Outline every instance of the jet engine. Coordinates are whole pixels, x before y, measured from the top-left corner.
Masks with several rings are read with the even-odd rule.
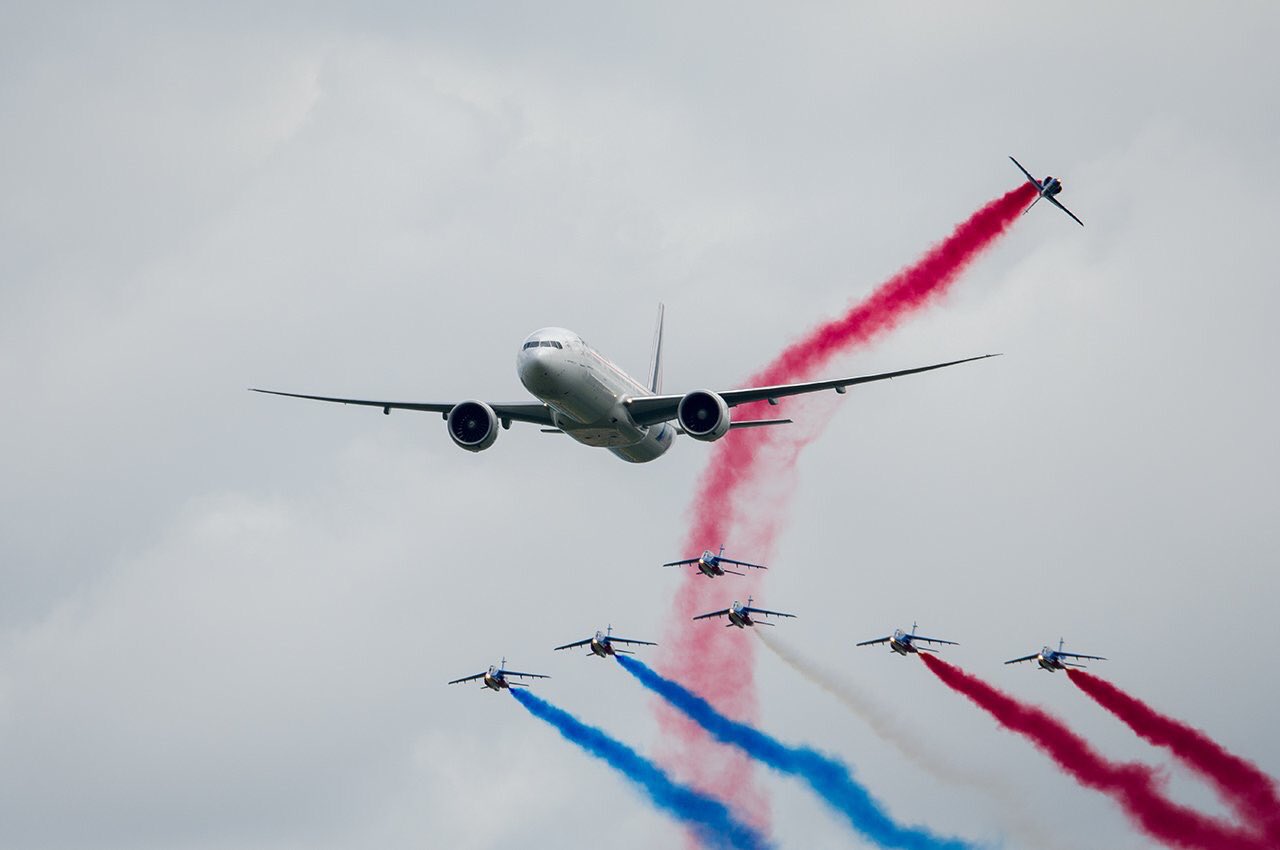
[[[450,410],[446,421],[449,434],[454,443],[467,451],[478,452],[492,446],[496,440],[500,423],[495,411],[488,405],[482,402],[472,400],[459,403]]]
[[[688,435],[700,441],[714,441],[724,436],[730,429],[730,415],[728,406],[722,397],[708,390],[696,390],[685,395],[680,401],[677,408],[677,416],[679,424]]]

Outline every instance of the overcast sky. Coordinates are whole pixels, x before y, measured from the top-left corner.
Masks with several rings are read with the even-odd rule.
[[[1055,641],[1112,658],[1096,670],[1280,774],[1277,594],[1280,316],[1275,266],[1280,9],[1273,4],[438,4],[392,3],[177,6],[170,4],[9,4],[0,38],[0,539],[0,844],[7,848],[671,847],[682,831],[606,767],[573,749],[506,696],[443,684],[498,661],[554,676],[538,693],[646,752],[658,749],[649,698],[612,664],[549,650],[612,623],[627,636],[657,640],[679,576],[657,564],[681,556],[689,498],[710,448],[687,440],[645,467],[518,426],[475,456],[452,446],[439,419],[254,396],[245,387],[422,400],[523,399],[514,357],[525,334],[546,324],[571,327],[620,364],[644,374],[656,302],[667,302],[667,389],[732,386],[816,321],[839,312],[1020,178],[1005,156],[1064,179],[1066,202],[1088,226],[1039,206],[965,276],[946,301],[833,368],[851,374],[1000,350],[1001,359],[849,392],[824,435],[802,458],[789,521],[765,584],[772,606],[801,614],[776,634],[892,704],[936,751],[1002,776],[1069,846],[1146,847],[1110,801],[1083,790],[909,661],[851,644],[912,622],[963,644],[946,657],[1059,714],[1111,755],[1166,765],[1177,797],[1216,812],[1215,798],[1056,676],[998,663]],[[849,760],[896,817],[979,840],[1002,836],[1001,807],[980,794],[934,782],[772,655],[758,656],[762,725],[785,740],[817,744]],[[779,848],[850,846],[852,834],[794,781],[765,774]]]

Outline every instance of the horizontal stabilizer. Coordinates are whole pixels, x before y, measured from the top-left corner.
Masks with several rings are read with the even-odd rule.
[[[786,417],[778,419],[752,420],[734,421],[730,423],[730,429],[749,428],[785,424],[790,424],[794,421]]]

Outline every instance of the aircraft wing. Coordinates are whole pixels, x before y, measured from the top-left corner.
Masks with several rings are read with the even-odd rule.
[[[691,619],[695,620],[723,616],[729,614],[729,609],[724,609],[722,610],[695,616]]]
[[[1044,197],[1051,203],[1064,212],[1079,224],[1083,226],[1084,223],[1068,209],[1053,197],[1054,196],[1046,195]]]
[[[1107,660],[1107,658],[1096,656],[1072,653],[1059,651],[1057,655],[1065,657],[1096,660]]]
[[[686,565],[697,563],[701,558],[690,558],[662,564],[664,567]]]
[[[730,408],[746,403],[768,400],[774,402],[779,398],[827,390],[844,393],[849,386],[883,380],[929,371],[963,363],[989,358],[998,355],[989,354],[892,372],[820,381],[736,389],[717,393]],[[632,398],[625,402],[636,424],[648,426],[677,418],[677,407],[684,395],[656,395]]]
[[[557,651],[570,648],[573,648],[589,644],[592,640],[590,638],[556,647],[553,649]]]
[[[483,673],[473,675],[449,681],[448,684],[453,685],[451,684],[461,683],[483,678],[485,674]]]
[[[631,639],[626,639],[610,636],[610,642],[619,643],[656,646],[657,644],[653,642]]]
[[[1038,653],[1033,653],[1033,654],[1018,658],[1014,659],[1004,662],[1006,664],[1010,664],[1017,663],[1034,660],[1038,655]]]
[[[750,568],[767,569],[765,566],[733,559],[721,556],[719,560],[723,562]]]
[[[891,639],[888,635],[881,638],[860,642],[855,645],[858,646],[864,646],[878,644],[887,642]]]
[[[1009,155],[1010,159],[1027,178],[1027,179],[1038,187],[1040,186],[1040,181],[1028,172],[1016,159]]]
[[[752,614],[772,615],[791,618],[795,618],[797,615],[763,609],[759,609],[752,607],[747,607],[742,610]]]
[[[443,403],[387,401],[331,397],[293,393],[254,388],[249,389],[253,392],[334,403],[382,408],[385,414],[393,410],[407,410],[439,413],[446,416],[458,402]],[[489,403],[500,420],[525,422],[547,426],[554,425],[550,410],[546,405],[540,402],[516,402],[512,403]]]
[[[526,673],[509,670],[501,670],[500,673],[506,676],[518,676],[536,678],[551,678],[547,675]]]
[[[927,637],[916,635],[911,635],[913,641],[923,641],[951,645],[959,645],[957,642],[946,640]]]

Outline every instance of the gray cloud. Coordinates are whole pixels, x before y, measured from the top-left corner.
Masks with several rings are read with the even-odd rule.
[[[1084,229],[1038,207],[936,309],[838,367],[859,371],[1000,349],[999,361],[850,394],[803,458],[769,597],[801,615],[787,636],[850,669],[965,758],[1020,779],[1047,827],[1088,846],[1140,846],[1121,816],[911,667],[846,653],[851,629],[921,621],[964,642],[953,659],[1060,713],[1112,754],[1163,761],[1056,679],[996,664],[1058,636],[1113,658],[1103,672],[1280,773],[1274,690],[1250,647],[1274,645],[1276,475],[1272,235],[1276,11],[1268,4],[1094,9],[811,6],[799,12],[729,7],[379,5],[369,8],[181,10],[154,6],[16,9],[0,40],[0,379],[10,403],[0,422],[0,843],[14,847],[292,847],[672,844],[680,833],[618,781],[497,696],[442,684],[502,657],[554,676],[542,693],[646,750],[658,736],[646,699],[606,665],[546,650],[611,622],[642,638],[659,634],[676,577],[655,566],[676,555],[705,446],[683,443],[659,463],[637,469],[547,435],[514,429],[477,457],[454,450],[433,416],[391,415],[250,396],[247,385],[422,398],[519,398],[514,348],[535,326],[565,324],[636,372],[644,368],[655,300],[668,301],[669,386],[734,384],[801,330],[866,292],[1017,177],[1004,154],[1062,176]],[[899,816],[977,838],[999,834],[999,818],[905,764],[832,703],[761,658],[764,725],[796,742],[822,727]],[[843,843],[844,829],[787,783],[770,777],[780,847]],[[1174,772],[1175,794],[1212,808],[1208,792]]]

